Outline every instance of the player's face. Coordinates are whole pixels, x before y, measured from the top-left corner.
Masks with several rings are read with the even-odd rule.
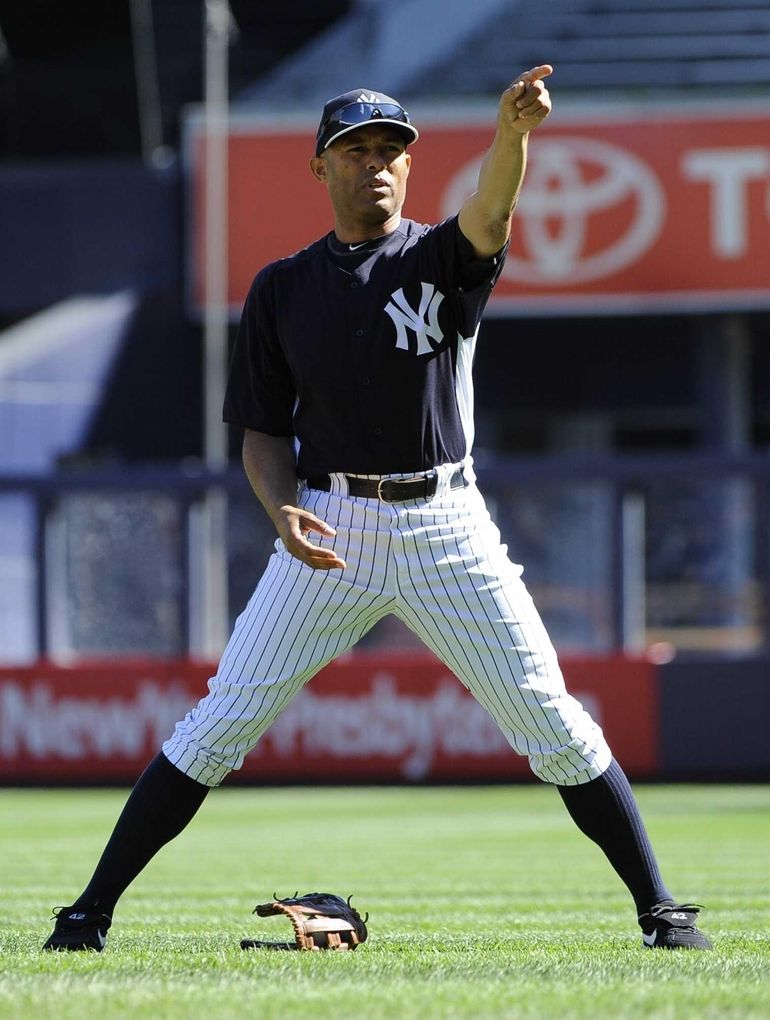
[[[405,150],[405,143],[397,131],[387,126],[368,125],[345,134],[325,150],[322,156],[311,160],[311,166],[316,177],[326,183],[338,219],[349,220],[370,226],[380,225],[399,213],[404,202],[411,157]]]

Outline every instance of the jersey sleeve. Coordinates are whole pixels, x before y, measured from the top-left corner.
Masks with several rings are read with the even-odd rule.
[[[477,256],[472,244],[465,236],[459,226],[459,218],[455,217],[454,221],[457,238],[456,275],[456,283],[463,291],[471,292],[480,287],[487,287],[490,292],[497,281],[504,265],[509,245],[508,241],[497,253],[490,257],[484,258]]]
[[[268,266],[255,279],[246,298],[236,338],[230,365],[223,412],[223,421],[275,436],[288,436],[293,434],[292,418],[295,399],[295,390],[291,375],[277,336],[274,309],[274,284],[272,267]]]
[[[432,240],[436,247],[445,284],[452,295],[460,322],[462,335],[468,337],[474,334],[479,324],[485,306],[502,270],[508,250],[508,243],[491,258],[479,258],[470,242],[460,229],[457,215],[431,228]]]

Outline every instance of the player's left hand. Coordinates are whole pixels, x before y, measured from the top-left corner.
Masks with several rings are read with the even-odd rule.
[[[547,116],[551,109],[551,99],[543,80],[553,72],[553,67],[547,64],[538,66],[525,72],[515,79],[502,95],[499,106],[499,119],[501,124],[520,134],[525,134],[540,124]]]

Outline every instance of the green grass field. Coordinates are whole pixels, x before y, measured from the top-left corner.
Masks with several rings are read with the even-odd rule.
[[[49,932],[51,906],[69,902],[85,883],[125,797],[125,791],[0,791],[3,908],[0,923],[0,1017],[68,1020],[82,1017],[192,1020],[346,1018],[361,1020],[478,1020],[482,1018],[770,1018],[770,786],[637,787],[637,794],[666,876],[678,896],[708,905],[701,924],[717,943],[714,953],[643,951],[630,899],[598,849],[573,828],[554,790],[539,786],[485,788],[227,789],[214,792],[188,830],[160,853],[122,899],[105,953],[43,954],[38,948]],[[241,936],[290,937],[287,920],[251,916],[254,903],[298,890],[354,893],[357,907],[370,912],[370,940],[355,953],[290,954],[239,950]]]

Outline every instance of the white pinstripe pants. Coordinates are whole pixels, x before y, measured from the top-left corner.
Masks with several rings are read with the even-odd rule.
[[[448,469],[442,468],[438,494],[432,500],[393,504],[348,496],[343,476],[333,476],[333,492],[302,489],[300,503],[336,529],[336,537],[318,543],[331,543],[348,565],[344,571],[313,570],[288,554],[279,540],[254,593],[237,622],[207,694],[177,726],[162,748],[167,758],[191,778],[214,787],[243,762],[244,757],[302,686],[324,665],[349,648],[383,616],[393,613],[420,637],[492,715],[516,753],[528,756],[532,771],[544,781],[564,785],[584,783],[599,776],[610,764],[611,753],[598,726],[566,690],[553,646],[520,576],[522,568],[510,562],[476,485],[447,491]]]

